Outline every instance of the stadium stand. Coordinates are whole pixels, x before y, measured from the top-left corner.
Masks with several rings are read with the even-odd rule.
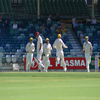
[[[48,25],[47,26],[47,21],[45,20],[46,21],[38,20],[29,21],[27,20],[22,20],[23,25],[24,23],[24,28],[22,29],[13,29],[12,26],[14,22],[14,20],[9,20],[10,25],[10,29],[6,29],[6,30],[3,28],[0,29],[0,53],[4,53],[3,56],[2,60],[5,64],[6,61],[8,63],[16,61],[16,58],[18,62],[21,62],[23,59],[19,57],[25,57],[25,54],[23,53],[26,53],[25,48],[26,44],[29,42],[29,38],[32,37],[34,38],[33,42],[35,43],[35,49],[36,47],[37,41],[34,34],[35,34],[36,31],[39,31],[43,39],[43,42],[45,42],[45,37],[46,39],[49,35],[50,42],[53,46],[54,41],[57,37],[57,35],[56,31],[57,27],[61,25],[61,23],[59,22],[52,21],[53,25],[54,23],[55,30],[51,32],[50,29],[50,28],[52,24]],[[74,48],[73,47],[67,35],[62,35],[62,40],[63,38],[64,44],[65,42],[67,46],[68,44],[69,49],[64,49],[65,52],[69,52],[69,51]],[[41,27],[43,22],[48,28],[49,32],[45,31],[42,32],[38,29],[40,29],[40,25]],[[55,56],[55,51],[57,50],[53,49],[52,52],[52,56]],[[71,33],[69,28],[68,30],[67,30],[69,34]],[[70,55],[68,55],[70,54],[68,53],[64,55],[68,56],[72,56]],[[36,56],[36,54],[33,55]],[[17,23],[18,25],[18,20]],[[19,54],[22,53],[24,54]],[[13,54],[10,54],[11,53]]]
[[[33,42],[35,43],[35,49],[36,47],[37,41],[34,34],[35,34],[36,31],[39,31],[43,39],[43,42],[45,42],[45,40],[48,36],[49,37],[51,45],[53,45],[54,41],[57,37],[56,29],[59,27],[61,27],[61,22],[56,22],[54,21],[53,20],[51,24],[47,24],[47,21],[45,20],[39,20],[33,19],[32,21],[24,20],[22,20],[23,25],[24,25],[23,29],[12,29],[12,26],[14,22],[14,20],[13,20],[8,21],[10,22],[10,29],[6,29],[8,30],[1,29],[0,33],[1,35],[0,44],[1,42],[0,47],[0,52],[5,53],[5,52],[8,53],[12,53],[14,54],[10,54],[10,58],[11,57],[14,58],[15,55],[17,58],[15,59],[14,60],[18,59],[20,63],[20,61],[23,59],[19,60],[20,58],[18,58],[18,57],[22,57],[25,56],[24,53],[26,53],[25,48],[26,44],[29,42],[29,38],[32,37],[34,38]],[[62,38],[64,42],[68,47],[68,49],[64,49],[65,55],[66,56],[68,57],[72,57],[73,56],[73,52],[77,52],[75,55],[75,56],[79,57],[77,56],[83,56],[83,54],[77,53],[79,52],[81,52],[82,48],[77,40],[76,38],[75,40],[75,36],[71,29],[67,29],[67,34],[62,34]],[[44,23],[46,27],[47,29],[48,27],[48,31],[45,31],[47,30],[41,32],[40,29],[40,28],[42,25],[42,23]],[[50,56],[54,57],[56,56],[55,54],[56,50],[54,48],[52,51],[52,55]],[[52,25],[53,24],[55,28],[55,30],[53,31],[51,31],[50,28]],[[11,59],[8,57],[9,55],[7,54],[3,56],[7,57],[7,61],[10,61]],[[6,61],[4,58],[3,61]],[[19,54],[19,53],[23,53],[23,54]],[[33,55],[36,56],[36,54]],[[17,23],[18,25],[18,20]],[[13,60],[12,58],[12,62]]]
[[[98,0],[97,7],[99,13],[100,15],[100,0]]]
[[[100,0],[98,0],[98,7],[100,7]]]
[[[74,15],[76,16],[80,16],[84,15],[89,16],[91,15],[91,7],[86,4],[85,0],[40,0],[40,15],[42,16],[46,16],[44,15],[48,16],[50,14],[54,16],[57,12],[60,16],[70,16]],[[13,15],[15,14],[14,18],[17,14],[14,13],[18,13],[18,11],[20,12],[19,15],[22,15],[22,13],[25,14],[33,15],[37,15],[37,0],[11,0],[13,1],[7,0],[0,0],[0,12],[2,13],[9,14],[13,14]],[[99,0],[98,0],[98,4],[97,5],[99,6],[95,6],[95,11],[96,15],[99,15],[100,14],[99,11],[100,13],[99,8],[100,7],[99,4],[100,6]]]
[[[34,35],[35,31],[39,31],[43,39],[43,42],[45,42],[45,38],[49,37],[51,45],[57,37],[56,29],[60,26],[61,26],[61,22],[56,22],[53,20],[52,19],[52,23],[47,23],[47,20],[45,19],[37,20],[36,18],[34,19],[29,20],[23,19],[19,19],[21,20],[23,25],[23,29],[12,29],[12,24],[13,26],[14,20],[12,19],[8,20],[10,27],[10,28],[5,30],[5,29],[0,26],[0,52],[6,52],[11,53],[9,52],[14,52],[14,54],[12,55],[10,55],[10,57],[21,56],[23,57],[25,55],[19,55],[16,53],[23,52],[25,53],[25,47],[30,37],[33,37],[34,39],[35,47],[37,42],[37,41]],[[89,11],[87,6],[85,0],[40,0],[40,7],[41,7],[40,11],[41,15],[47,16],[50,15],[56,15],[57,13],[61,16],[70,16],[74,15],[76,16],[89,15]],[[94,49],[93,48],[94,53],[96,51],[100,52],[100,47],[99,49],[100,43],[100,39],[99,41],[100,33],[100,25],[98,24],[99,25],[84,24],[83,26],[79,25],[81,26],[77,28],[75,28],[76,37],[77,36],[79,40],[79,37],[82,30],[84,34],[84,36],[88,35],[89,36],[89,40],[92,42]],[[64,42],[69,47],[68,49],[64,49],[65,52],[80,52],[82,48],[76,38],[74,33],[71,29],[67,29],[67,35],[62,35],[62,38]],[[21,0],[23,1],[22,3],[25,9],[26,14],[38,15],[37,14],[37,0]],[[11,4],[10,0],[0,0],[0,12],[3,13],[12,13],[13,4]],[[47,31],[40,31],[40,27],[41,27],[43,23],[44,23],[47,29]],[[53,24],[55,28],[55,30],[51,32],[50,28],[52,25]],[[64,55],[70,57],[73,55],[68,53]],[[84,40],[83,38],[81,42],[83,45]],[[74,56],[83,56],[78,54],[77,54]],[[4,55],[4,56],[9,58],[9,55]],[[100,2],[98,0],[98,8],[100,4],[99,4]],[[52,52],[56,53],[54,48]],[[71,16],[70,19],[69,23],[71,24]],[[52,57],[56,55],[52,53]],[[9,62],[11,59],[6,60]],[[18,21],[17,19],[17,23],[18,25]],[[13,59],[14,61],[17,59]],[[81,18],[80,16],[79,21]],[[4,19],[3,22],[5,21]]]
[[[12,29],[12,27],[14,20],[11,20],[10,23],[10,29],[4,30],[6,29],[1,29],[0,32],[0,36],[1,34],[0,39],[0,51],[3,52],[16,52],[20,50],[22,51],[20,52],[25,52],[25,48],[26,44],[29,40],[30,37],[33,37],[34,39],[34,41],[32,41],[36,44],[37,43],[35,38],[34,34],[36,31],[40,31],[42,38],[43,36],[43,40],[45,43],[45,38],[47,38],[49,34],[50,41],[52,45],[55,39],[56,39],[57,35],[55,31],[51,32],[50,29],[51,25],[46,25],[46,20],[45,22],[39,21],[37,21],[33,20],[32,22],[25,20],[22,21],[23,25],[24,23],[24,28],[22,29]],[[49,31],[49,33],[48,33],[45,31],[44,30],[41,34],[41,31],[39,29],[42,24],[40,23],[45,23],[46,27],[48,27]],[[69,48],[73,48],[72,47],[69,41],[67,36],[62,36],[62,37],[64,41],[69,47]],[[55,22],[51,22],[54,23],[55,29],[58,27],[60,22],[59,23],[54,21]],[[66,51],[70,51],[68,50],[70,49],[66,50]]]
[[[12,9],[10,0],[0,0],[0,12],[3,13],[7,14],[12,12]]]
[[[89,15],[88,8],[85,2],[85,0],[77,0],[79,1],[75,0],[74,1],[72,0],[53,0],[55,1],[51,0],[50,1],[48,0],[40,0],[40,4],[41,10],[40,8],[41,15],[46,15],[50,14],[55,15],[57,13],[59,13],[61,15],[74,15],[72,14],[77,15],[81,15],[86,14],[84,15]],[[26,12],[27,13],[36,14],[37,10],[36,11],[37,7],[37,0],[23,0],[24,5]]]

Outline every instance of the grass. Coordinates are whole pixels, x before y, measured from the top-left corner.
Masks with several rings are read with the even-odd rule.
[[[85,72],[79,73],[65,73],[59,72],[41,73],[27,73],[21,72],[23,73],[11,72],[13,73],[7,72],[9,73],[3,72],[5,73],[0,73],[0,100],[100,100],[100,73],[83,73]]]

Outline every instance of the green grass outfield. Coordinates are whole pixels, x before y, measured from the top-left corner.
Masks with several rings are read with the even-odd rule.
[[[53,72],[45,73],[29,72],[31,73],[25,72],[27,73],[23,72],[18,73],[16,72],[1,72],[0,75],[0,100],[100,100],[100,73],[94,73],[74,72],[65,72],[67,73],[61,72]]]

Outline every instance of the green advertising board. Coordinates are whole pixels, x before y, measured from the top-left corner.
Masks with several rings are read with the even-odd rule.
[[[91,60],[90,69],[95,69],[95,57],[91,57]]]
[[[100,56],[98,59],[98,64],[100,70]]]
[[[91,60],[90,69],[95,69],[95,57],[92,57]],[[99,58],[98,61],[99,59],[98,64],[100,70],[100,56]]]

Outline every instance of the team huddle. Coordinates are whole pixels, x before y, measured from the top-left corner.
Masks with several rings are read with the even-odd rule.
[[[43,44],[43,42],[42,37],[41,37],[39,32],[36,32],[35,35],[38,41],[37,42],[37,55],[36,59],[34,56],[34,58],[38,65],[38,71],[40,72],[42,71],[47,72],[48,70],[49,62],[49,58],[51,54],[52,47],[50,43],[49,42],[49,38],[46,38],[46,43]],[[66,48],[68,48],[68,46],[66,46],[61,38],[61,34],[58,34],[58,38],[54,41],[53,48],[57,49],[56,50],[56,61],[58,64],[61,58],[62,61],[62,63],[64,70],[65,73],[67,70],[66,65],[64,60],[64,56],[63,47]],[[27,54],[26,59],[26,71],[30,71],[30,68],[33,62],[32,63],[33,59],[33,54],[35,50],[35,44],[33,42],[33,38],[30,38],[30,42],[26,45],[26,50]],[[85,51],[86,64],[88,72],[90,72],[89,67],[90,62],[91,63],[92,47],[91,43],[88,41],[88,37],[86,35],[86,41],[83,46],[83,51]],[[41,60],[42,56],[43,53],[43,61]]]

